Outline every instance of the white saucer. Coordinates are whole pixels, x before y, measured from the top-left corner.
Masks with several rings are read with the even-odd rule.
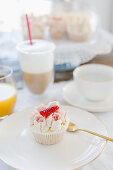
[[[98,137],[82,132],[71,133],[67,132],[66,133],[62,141],[57,144],[53,145],[43,145],[36,143],[36,142],[30,130],[29,125],[29,116],[34,108],[30,108],[25,110],[21,111],[10,116],[4,120],[0,124],[0,159],[4,161],[7,164],[15,168],[25,170],[62,170],[70,170],[79,168],[84,166],[88,164],[97,158],[103,151],[106,145],[107,141]],[[102,123],[92,114],[88,112],[69,106],[63,106],[68,113],[71,121],[72,121],[82,128],[91,130],[101,134],[106,135],[107,133],[106,129]]]
[[[69,83],[63,87],[63,92],[62,94],[65,101],[71,105],[91,112],[102,112],[113,111],[113,94],[110,95],[112,96],[110,96],[105,100],[100,102],[96,102],[90,101],[86,99],[82,96],[79,93],[77,89],[74,81]]]

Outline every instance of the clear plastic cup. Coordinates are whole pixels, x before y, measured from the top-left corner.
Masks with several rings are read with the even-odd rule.
[[[17,49],[19,53],[19,59],[25,83],[30,91],[34,94],[42,94],[46,90],[49,85],[51,81],[53,76],[54,66],[54,55],[55,45],[52,43],[48,41],[44,40],[33,40],[33,45],[29,45],[29,39],[28,41],[24,41],[20,43],[17,45]]]

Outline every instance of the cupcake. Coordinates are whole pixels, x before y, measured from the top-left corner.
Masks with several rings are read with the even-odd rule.
[[[49,22],[50,34],[53,39],[61,39],[65,37],[66,33],[66,23],[64,17],[61,15],[51,15],[49,18]]]
[[[47,106],[43,105],[43,104],[35,108],[35,109],[30,118],[30,127],[33,134],[37,142],[41,144],[49,145],[58,143],[62,139],[67,128],[69,123],[69,118],[68,120],[67,112],[63,110],[63,109],[59,104],[58,102],[54,101],[55,102],[50,102]]]
[[[32,14],[30,16],[29,14],[29,19],[31,32],[33,40],[34,39],[43,39],[44,37],[45,30],[45,26],[46,16],[39,16],[37,17]],[[29,39],[27,27],[26,18],[24,14],[21,18],[22,28],[25,41],[26,40],[27,40]]]
[[[96,20],[96,16],[91,12],[74,12],[76,13],[72,13],[72,15],[69,15],[67,19],[67,33],[70,40],[75,41],[83,41],[88,40],[91,36],[94,31],[95,33],[97,21]]]

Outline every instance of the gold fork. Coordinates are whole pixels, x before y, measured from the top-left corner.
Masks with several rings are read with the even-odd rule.
[[[108,137],[94,132],[89,130],[83,129],[79,129],[76,124],[75,124],[71,122],[70,122],[68,126],[67,131],[70,132],[83,131],[91,134],[99,137],[107,140],[113,142],[113,139]]]

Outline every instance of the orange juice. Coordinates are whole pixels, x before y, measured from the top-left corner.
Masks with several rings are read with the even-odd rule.
[[[12,86],[8,84],[4,83],[0,83],[0,117],[3,117],[12,113],[14,107],[16,102],[16,89]]]

